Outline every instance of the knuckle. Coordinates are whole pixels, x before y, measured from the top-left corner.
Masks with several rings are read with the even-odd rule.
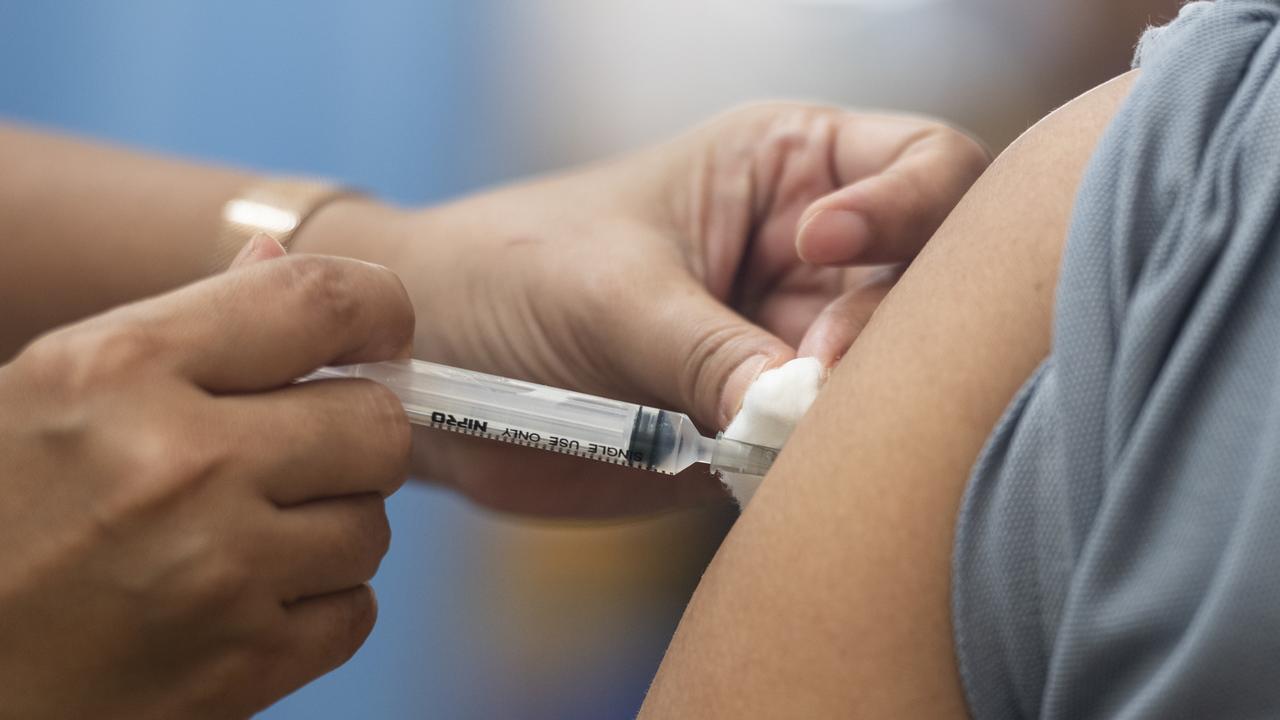
[[[707,127],[709,137],[714,139],[716,164],[730,173],[743,172],[759,159],[778,158],[806,142],[808,119],[815,114],[818,107],[783,101],[757,101],[735,106],[712,120]]]
[[[392,529],[383,504],[379,501],[370,521],[370,526],[367,532],[374,560],[372,571],[369,575],[370,579],[376,573],[381,561],[389,550],[392,537]]]
[[[836,150],[839,123],[844,111],[827,105],[781,101],[767,101],[742,106],[728,113],[723,120],[725,128],[715,136],[717,162],[730,173],[749,172],[773,192],[783,193],[774,201],[783,205],[812,198],[826,189],[830,181],[826,171]],[[810,170],[806,172],[784,172],[794,164]]]
[[[407,467],[411,451],[412,441],[412,428],[402,402],[394,392],[379,383],[369,383],[368,402],[368,421],[371,427],[377,428],[378,436],[386,442],[386,462],[398,472]],[[384,491],[395,488],[384,487],[380,489]]]
[[[325,652],[334,666],[339,665],[350,659],[363,644],[371,632],[376,622],[377,612],[377,604],[371,587],[364,585],[348,592],[337,605],[337,610],[328,633]]]
[[[809,108],[776,104],[758,111],[766,128],[758,146],[754,143],[750,143],[745,147],[757,157],[772,158],[775,163],[788,156],[806,149],[815,139],[813,132],[815,118],[820,117]]]
[[[183,606],[202,612],[212,612],[236,606],[251,595],[255,586],[255,577],[247,562],[226,550],[213,538],[203,541],[204,550],[192,562],[195,568],[191,578],[182,592],[183,598],[178,605]]]
[[[72,394],[86,393],[97,387],[116,384],[137,377],[157,354],[161,344],[155,333],[143,324],[132,322],[115,322],[76,326],[55,332],[38,340],[22,352],[20,359],[30,380],[45,389],[60,388]]]
[[[154,419],[136,424],[130,431],[131,436],[127,453],[130,468],[139,485],[167,489],[190,486],[207,477],[220,465],[219,457],[212,444],[192,442],[183,422],[172,417]]]
[[[71,373],[77,363],[75,353],[70,349],[69,330],[62,330],[53,332],[38,339],[23,349],[13,361],[13,368],[21,374],[25,382],[39,389],[47,391],[62,383]]]
[[[81,360],[77,376],[90,383],[100,381],[112,381],[128,377],[146,366],[148,359],[155,357],[160,345],[159,341],[146,325],[135,323],[125,323],[106,328],[84,332],[76,335],[73,350]]]
[[[382,500],[376,497],[361,498],[363,506],[359,508],[359,519],[345,539],[346,547],[346,559],[355,575],[362,581],[368,581],[377,573],[382,559],[390,547],[391,530]]]
[[[327,324],[340,328],[350,327],[358,320],[360,308],[357,299],[352,291],[349,264],[335,258],[302,255],[291,258],[288,263],[281,263],[281,272],[287,274],[281,286],[301,305],[304,312],[318,314]]]
[[[695,329],[692,336],[697,338],[688,348],[684,356],[685,362],[679,384],[681,397],[687,407],[702,408],[713,407],[723,390],[723,386],[733,368],[726,363],[730,355],[724,351],[750,332],[748,328],[739,324],[718,323]]]
[[[221,606],[232,605],[245,596],[252,584],[252,576],[242,563],[226,561],[215,566],[203,583],[203,596],[212,603]]]
[[[393,344],[392,352],[412,347],[414,341],[416,326],[416,316],[414,307],[407,289],[399,275],[384,266],[374,266],[378,275],[389,290],[389,295],[395,299],[382,315],[386,318],[388,340]]]
[[[156,511],[167,512],[175,505],[199,490],[221,467],[223,459],[216,450],[204,444],[188,442],[179,423],[157,421],[137,423],[129,427],[127,440],[118,447],[120,487],[118,491],[98,505],[97,514],[105,526],[113,526],[132,518],[143,517]]]

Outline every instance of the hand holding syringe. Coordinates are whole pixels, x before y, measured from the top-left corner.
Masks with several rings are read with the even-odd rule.
[[[417,360],[407,360],[323,368],[306,379],[353,377],[367,378],[385,385],[399,397],[412,423],[641,469],[674,474],[696,463],[707,463],[713,471],[764,476],[779,450],[717,436],[711,439],[700,434],[687,415]]]

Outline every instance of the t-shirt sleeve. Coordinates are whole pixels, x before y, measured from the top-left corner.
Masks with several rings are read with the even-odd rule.
[[[975,465],[962,505],[954,548],[952,604],[957,653],[970,710],[975,718],[1245,718],[1280,715],[1280,350],[1280,3],[1260,0],[1223,0],[1190,5],[1173,25],[1145,37],[1139,49],[1143,72],[1097,148],[1077,197],[1058,286],[1052,352],[1007,410]]]

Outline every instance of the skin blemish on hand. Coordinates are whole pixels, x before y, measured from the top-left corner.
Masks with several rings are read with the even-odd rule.
[[[527,246],[534,246],[539,245],[544,241],[540,237],[529,235],[519,235],[507,239],[504,243],[505,249],[515,249]]]

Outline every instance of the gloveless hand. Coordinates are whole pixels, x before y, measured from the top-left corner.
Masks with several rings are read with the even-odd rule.
[[[767,104],[733,111],[671,142],[565,175],[525,183],[395,219],[400,241],[378,258],[403,277],[420,316],[414,350],[419,357],[488,372],[686,411],[708,430],[724,428],[754,376],[801,353],[832,364],[844,353],[898,275],[892,265],[911,260],[990,160],[980,145],[945,125],[916,117],[873,115],[811,105]],[[717,488],[705,477],[667,480],[431,432],[421,438],[422,472],[457,485],[484,503],[512,510],[577,514],[616,513],[702,500]],[[358,218],[361,208],[333,209],[330,220],[348,211]],[[348,220],[349,235],[359,233],[360,220]]]
[[[408,423],[395,396],[371,382],[340,380],[291,385],[289,381],[323,364],[407,356],[414,314],[398,280],[386,270],[348,259],[306,257],[263,262],[66,327],[33,342],[0,373],[0,718],[120,717],[139,718],[245,717],[348,659],[369,633],[377,610],[368,585],[390,540],[382,500],[402,483],[409,449]],[[249,258],[281,254],[275,242],[263,239],[250,248]]]

